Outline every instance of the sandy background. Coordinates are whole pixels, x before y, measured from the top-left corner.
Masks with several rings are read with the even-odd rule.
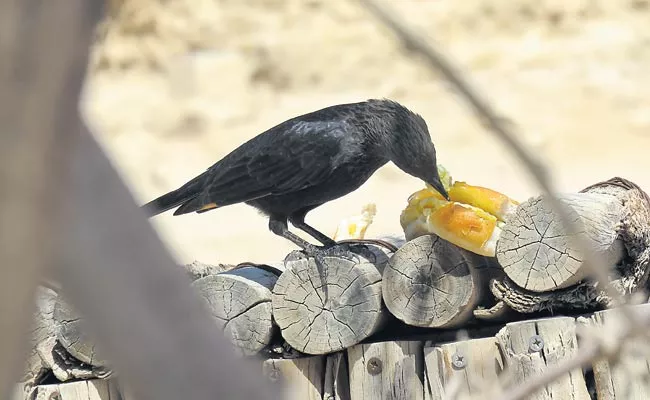
[[[387,97],[401,102],[426,118],[442,164],[458,179],[499,190],[521,201],[539,193],[517,161],[477,123],[464,104],[416,58],[410,54],[356,2],[340,0],[112,0],[110,12],[98,32],[83,110],[140,204],[184,183],[246,140],[288,118],[337,103]],[[575,190],[618,174],[650,189],[650,1],[506,0],[420,0],[387,2],[424,33],[437,40],[502,112],[519,124],[522,139],[550,166],[560,190]],[[170,212],[150,220],[180,261],[228,262],[280,260],[293,246],[267,231],[267,221],[253,209],[240,204],[200,215],[172,217]],[[408,196],[423,185],[390,164],[379,171],[358,191],[313,211],[306,220],[328,234],[333,234],[340,219],[358,213],[365,202],[376,202],[378,213],[367,236],[400,231],[399,216]]]

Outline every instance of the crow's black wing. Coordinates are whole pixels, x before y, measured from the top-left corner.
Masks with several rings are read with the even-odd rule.
[[[290,123],[281,125],[244,144],[206,171],[206,179],[203,190],[198,196],[182,206],[175,214],[197,211],[209,207],[218,207],[252,200],[269,195],[277,195],[297,191],[323,182],[341,162],[342,147],[349,137],[351,127],[346,121],[320,122],[293,121]]]

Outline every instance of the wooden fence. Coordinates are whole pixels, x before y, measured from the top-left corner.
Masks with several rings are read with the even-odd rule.
[[[518,321],[506,324],[493,336],[446,342],[438,341],[434,335],[425,335],[417,340],[391,341],[358,344],[336,353],[287,359],[272,359],[260,360],[258,365],[268,382],[286,384],[289,390],[287,399],[360,400],[390,399],[401,400],[425,400],[444,399],[451,389],[459,400],[469,395],[498,398],[498,393],[490,393],[496,381],[501,380],[505,383],[533,378],[547,367],[576,356],[581,344],[575,332],[584,326],[601,326],[604,321],[620,320],[620,310],[611,309],[574,317],[557,317]],[[590,393],[597,399],[650,399],[650,356],[639,352],[639,348],[648,346],[642,343],[630,343],[618,361],[596,360],[585,369],[576,368],[535,394],[534,399],[590,399]],[[36,386],[36,399],[85,400],[138,400],[121,388],[118,378],[96,379]],[[649,311],[650,304],[634,306]],[[24,398],[17,395],[16,400]]]

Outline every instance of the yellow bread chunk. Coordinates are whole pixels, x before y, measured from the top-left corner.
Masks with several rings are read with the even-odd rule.
[[[450,197],[449,202],[428,184],[425,188],[414,193],[409,197],[407,206],[401,214],[400,221],[407,240],[426,234],[434,234],[465,249],[481,255],[494,256],[496,244],[501,232],[501,227],[506,219],[515,211],[518,203],[503,194],[487,188],[470,185],[464,182],[452,182],[450,175],[445,169],[439,166],[439,174]]]
[[[497,217],[500,221],[504,221],[508,214],[512,212],[519,203],[496,191],[484,187],[468,185],[464,182],[455,182],[449,190],[449,194],[451,201],[471,205],[483,210]]]
[[[364,239],[367,228],[371,225],[376,214],[376,205],[372,203],[365,205],[362,209],[362,214],[342,220],[337,228],[333,238],[336,241],[351,239]]]

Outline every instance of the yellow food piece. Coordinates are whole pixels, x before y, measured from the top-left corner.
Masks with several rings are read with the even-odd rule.
[[[451,176],[442,166],[438,166],[438,171],[444,186],[450,197],[450,202],[428,184],[425,188],[414,193],[409,197],[407,207],[401,212],[400,221],[407,240],[426,234],[435,234],[442,238],[463,248],[478,254],[494,257],[496,242],[501,232],[501,227],[509,215],[514,212],[519,203],[502,194],[487,188],[470,185],[464,182],[452,182]]]
[[[350,239],[364,239],[367,228],[372,224],[376,211],[376,204],[370,203],[364,206],[360,215],[354,216],[341,221],[333,237],[335,241]]]
[[[471,205],[497,217],[499,220],[503,221],[506,214],[509,209],[510,205],[519,205],[508,197],[496,191],[484,187],[468,185],[464,182],[455,182],[449,190],[450,201]]]

